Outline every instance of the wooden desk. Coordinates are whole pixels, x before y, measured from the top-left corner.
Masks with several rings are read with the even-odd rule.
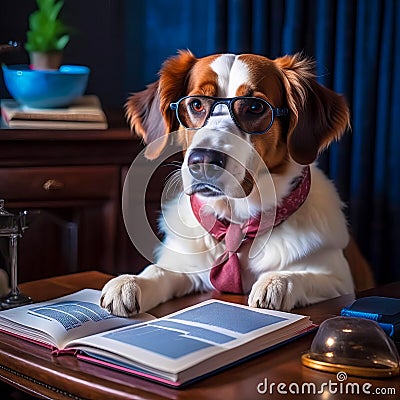
[[[46,349],[0,333],[0,380],[40,398],[65,399],[149,399],[153,400],[172,399],[199,400],[204,399],[245,400],[273,398],[292,399],[318,398],[325,399],[367,399],[374,395],[345,395],[331,394],[326,391],[320,395],[280,394],[275,390],[273,396],[257,393],[257,386],[266,379],[270,383],[294,383],[300,386],[304,383],[314,383],[318,389],[322,383],[337,382],[336,375],[315,371],[302,366],[300,360],[300,355],[309,349],[313,336],[311,334],[243,364],[234,367],[180,390],[173,389],[151,382],[81,362],[70,356],[53,357]],[[20,284],[20,289],[36,301],[40,301],[67,294],[83,288],[100,288],[112,276],[98,272],[90,271]],[[215,293],[193,295],[171,301],[152,310],[152,314],[160,316],[212,297],[241,303],[247,301],[244,296],[228,296]],[[352,296],[343,296],[338,298],[300,309],[296,312],[310,315],[315,323],[321,323],[324,319],[337,315],[341,307],[353,300]],[[349,377],[347,382],[358,383],[360,387],[367,382],[371,383],[371,393],[377,389],[382,391],[391,388],[396,389],[396,395],[375,396],[374,398],[399,399],[400,391],[400,380],[395,378],[383,380],[365,379]],[[370,295],[374,294],[395,297],[400,297],[400,282],[366,292],[362,295]]]

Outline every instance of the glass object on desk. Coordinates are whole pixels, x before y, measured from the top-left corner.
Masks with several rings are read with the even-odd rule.
[[[23,211],[16,214],[11,213],[5,210],[4,205],[4,200],[0,199],[0,237],[8,237],[9,241],[9,263],[10,283],[11,289],[8,295],[0,299],[0,309],[8,309],[33,302],[31,298],[21,293],[18,287],[18,281],[17,277],[18,269],[17,261],[18,253],[18,238],[22,236],[23,232],[27,229],[27,219],[28,213],[27,211]]]
[[[385,333],[376,321],[366,319],[340,316],[328,319],[321,324],[308,353],[302,356],[302,364],[308,367],[328,372],[343,373],[354,376],[378,378],[396,376],[400,373],[399,355],[394,343]]]

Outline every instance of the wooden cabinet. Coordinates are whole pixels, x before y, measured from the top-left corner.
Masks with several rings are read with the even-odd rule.
[[[124,175],[137,154],[142,150],[142,143],[132,136],[121,113],[108,113],[110,128],[104,131],[53,131],[0,129],[0,197],[6,201],[6,208],[12,210],[30,210],[32,216],[30,226],[19,241],[19,283],[78,271],[95,269],[114,274],[139,271],[148,263],[133,246],[125,230],[121,208],[121,197]],[[149,217],[153,222],[158,205],[158,193],[162,184],[152,187],[155,193],[151,197]],[[2,237],[0,244],[0,267],[4,267],[7,251],[7,242]]]

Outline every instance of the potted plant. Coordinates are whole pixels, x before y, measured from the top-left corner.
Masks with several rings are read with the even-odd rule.
[[[70,38],[69,33],[69,29],[58,16],[64,4],[64,0],[37,0],[38,9],[29,16],[29,30],[27,33],[27,40],[25,44],[25,48],[29,54],[32,68],[37,69],[58,69],[61,64],[64,48],[68,43]]]

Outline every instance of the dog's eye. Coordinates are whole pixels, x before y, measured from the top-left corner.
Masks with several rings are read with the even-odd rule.
[[[264,112],[265,111],[265,107],[263,103],[259,101],[254,101],[250,104],[249,105],[247,111],[248,112],[252,114],[260,114]]]
[[[203,111],[204,110],[204,106],[201,101],[202,100],[197,99],[193,99],[190,104],[190,108],[195,112],[199,113]]]

